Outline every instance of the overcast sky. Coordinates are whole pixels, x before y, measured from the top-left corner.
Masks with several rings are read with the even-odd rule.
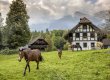
[[[99,11],[106,10],[108,10],[110,7],[110,0],[24,0],[25,4],[27,4],[27,8],[28,14],[30,17],[29,23],[30,25],[32,24],[47,23],[53,20],[58,19],[62,17],[67,15],[71,15],[74,16],[74,13],[77,11],[83,12],[87,14],[93,15],[95,13]],[[0,12],[2,13],[3,17],[4,18],[5,18],[7,13],[8,13],[9,9],[9,5],[11,4],[12,0],[0,0]]]

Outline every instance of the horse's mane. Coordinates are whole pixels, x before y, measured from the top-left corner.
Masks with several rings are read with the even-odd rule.
[[[28,54],[29,54],[31,50],[32,49],[28,48],[23,50],[24,54],[25,60],[28,60]]]
[[[22,50],[26,53],[28,53],[32,50],[30,49],[29,49]]]

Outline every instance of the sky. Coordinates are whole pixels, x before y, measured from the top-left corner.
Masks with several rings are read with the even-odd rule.
[[[86,14],[88,14],[92,16],[93,15],[96,13],[101,11],[110,9],[110,0],[23,0],[24,2],[27,6],[27,10],[28,14],[30,17],[29,23],[30,27],[31,30],[38,29],[34,27],[36,26],[33,27],[33,24],[34,25],[42,24],[44,27],[45,23],[44,25],[45,22],[48,26],[49,24],[47,23],[50,23],[55,20],[57,20],[63,17],[69,15],[74,16],[76,15],[74,15],[77,11],[82,12]],[[5,23],[6,14],[8,13],[9,9],[9,5],[11,4],[12,0],[0,0],[0,11],[2,14],[3,19],[4,17],[4,21]]]

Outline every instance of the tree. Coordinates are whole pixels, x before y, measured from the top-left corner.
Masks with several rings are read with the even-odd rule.
[[[108,33],[107,38],[109,38],[110,40],[110,33]]]
[[[105,20],[106,21],[105,26],[104,28],[107,33],[107,38],[110,38],[110,10],[106,11],[108,12],[107,17]]]
[[[0,45],[2,45],[2,32],[0,28]]]
[[[64,39],[65,38],[59,37],[61,36],[56,36],[54,40],[54,46],[58,49],[63,49],[65,43],[66,43]]]
[[[7,26],[3,26],[2,35],[3,35],[2,38],[3,39],[2,42],[4,46],[7,46],[7,41],[8,31]]]
[[[6,25],[7,33],[7,43],[10,49],[11,48],[16,48],[20,46],[23,46],[28,43],[29,40],[31,35],[30,32],[29,28],[28,23],[29,16],[27,15],[26,6],[22,0],[16,0],[11,2],[13,3],[10,5],[10,10],[8,14],[7,15],[6,21],[7,27]]]
[[[2,35],[2,30],[3,26],[2,23],[3,19],[1,13],[0,14],[0,49],[1,49],[3,44],[2,43],[3,36]]]
[[[64,50],[68,50],[70,43],[68,42],[67,41],[65,45],[64,43]]]
[[[108,31],[110,31],[110,10],[108,10],[108,14],[106,19],[104,20],[106,21],[105,25],[105,29]]]
[[[48,44],[48,48],[47,46],[46,51],[51,51],[52,49],[52,44],[51,35],[47,34],[46,35],[45,41],[46,40]]]
[[[49,29],[48,31],[48,27],[46,30],[46,34],[50,34]]]
[[[46,35],[43,31],[43,29],[40,33],[40,37],[44,38],[45,40]]]
[[[63,36],[64,30],[54,30],[51,32],[55,34],[55,36],[59,36],[62,37]]]
[[[56,37],[54,33],[51,34],[52,46],[52,50],[56,50],[56,48],[54,44],[55,42],[54,41]]]

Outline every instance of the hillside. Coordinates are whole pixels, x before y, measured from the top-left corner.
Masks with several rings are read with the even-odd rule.
[[[40,69],[38,70],[36,70],[36,64],[35,62],[31,62],[30,64],[31,68],[31,72],[29,74],[27,69],[27,73],[25,77],[24,78],[22,74],[25,66],[25,62],[23,59],[22,62],[20,62],[17,61],[18,55],[0,55],[0,80],[110,80],[110,52],[107,51],[109,50],[97,50],[95,51],[82,51],[75,52],[67,51],[63,51],[63,55],[61,60],[59,59],[58,58],[57,53],[56,51],[50,52],[43,52],[44,61],[40,63]]]

